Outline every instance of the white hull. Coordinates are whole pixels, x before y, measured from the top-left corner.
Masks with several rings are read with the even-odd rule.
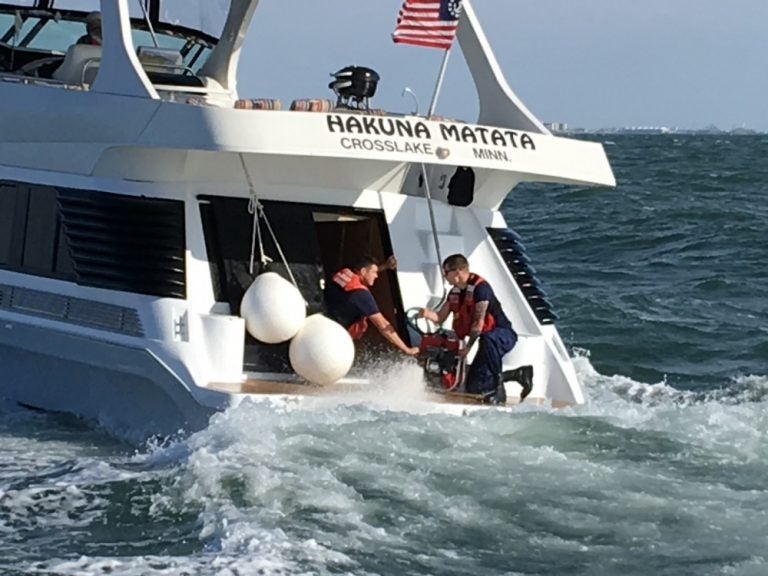
[[[133,348],[4,319],[0,331],[0,363],[3,367],[2,385],[3,395],[25,406],[51,411],[72,413],[107,430],[118,437],[137,442],[153,436],[172,436],[182,431],[190,431],[203,428],[214,409],[201,403],[191,392],[188,386],[146,349]]]
[[[248,376],[243,360],[244,322],[213,300],[207,262],[194,259],[195,246],[202,244],[199,219],[188,218],[188,299],[159,298],[84,287],[71,282],[0,271],[0,364],[3,368],[3,395],[24,405],[41,409],[73,413],[133,442],[152,436],[194,431],[205,426],[210,415],[248,397],[260,397],[266,393],[242,386]],[[489,210],[458,210],[449,206],[436,206],[439,237],[443,250],[465,252],[493,285],[520,337],[515,349],[504,359],[505,370],[524,364],[534,364],[534,389],[528,402],[564,405],[584,402],[581,387],[554,325],[540,325],[484,230],[501,216]],[[439,295],[440,282],[424,199],[363,193],[356,204],[358,209],[377,209],[387,221],[392,244],[400,262],[397,278],[404,308],[422,305]],[[435,410],[461,413],[468,406],[459,398],[453,408],[444,398],[424,397],[421,404],[435,404]],[[273,399],[289,400],[304,395],[300,388],[289,393],[271,392]],[[138,192],[137,184],[112,183],[116,192]],[[61,174],[38,175],[40,181],[62,179]],[[86,178],[68,177],[70,185],[82,185]],[[365,401],[367,396],[351,395],[349,401]]]
[[[240,107],[235,81],[240,47],[259,0],[233,0],[220,40],[158,21],[142,30],[185,37],[198,55],[209,49],[210,57],[194,71],[190,52],[169,54],[184,60],[158,76],[157,64],[141,62],[132,36],[143,24],[125,0],[101,1],[103,44],[94,81],[72,76],[44,71],[79,50],[33,45],[39,28],[26,21],[55,26],[61,17],[55,2],[44,10],[1,8],[31,31],[22,45],[8,44],[14,28],[0,42],[0,307],[0,395],[30,407],[76,414],[132,441],[204,428],[211,414],[248,398],[264,398],[265,392],[248,389],[253,371],[291,380],[285,348],[264,346],[247,337],[239,310],[242,293],[253,279],[249,264],[253,227],[248,203],[261,202],[275,226],[276,239],[267,249],[277,264],[298,269],[302,293],[312,313],[322,310],[322,280],[365,251],[382,258],[395,253],[399,269],[379,280],[374,294],[383,313],[413,345],[420,337],[404,325],[405,309],[436,304],[445,293],[439,259],[453,253],[465,253],[473,269],[489,281],[520,339],[504,360],[504,369],[530,364],[535,368],[530,402],[558,406],[585,402],[583,392],[554,323],[555,317],[516,234],[508,229],[498,207],[517,184],[528,181],[607,185],[616,183],[601,145],[552,136],[508,87],[468,0],[457,36],[477,89],[481,108],[478,123],[340,108],[315,112]],[[466,202],[450,199],[451,179],[460,169],[473,171]],[[420,401],[443,410],[465,410],[459,399],[424,398]],[[300,390],[266,395],[279,403],[304,396]],[[73,30],[85,14],[65,13]],[[165,14],[153,0],[148,18]],[[275,248],[288,246],[284,263]]]
[[[149,350],[118,345],[53,330],[5,320],[0,335],[0,363],[3,367],[2,395],[28,408],[73,414],[119,438],[136,444],[154,437],[165,438],[188,434],[206,427],[210,416],[218,411],[245,401],[266,402],[279,409],[308,409],[336,404],[365,403],[417,413],[443,413],[459,415],[478,410],[513,410],[519,402],[512,388],[508,406],[492,407],[479,403],[477,399],[459,394],[447,395],[431,393],[414,381],[406,383],[409,389],[404,397],[402,385],[396,390],[370,382],[324,387],[301,384],[276,383],[272,386],[252,386],[247,381],[212,385],[212,389],[203,389],[186,383]],[[526,404],[537,404],[536,400],[529,400]]]

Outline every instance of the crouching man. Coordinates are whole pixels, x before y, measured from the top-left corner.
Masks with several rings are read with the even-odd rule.
[[[506,393],[503,384],[503,380],[517,380],[523,388],[521,395],[522,400],[532,391],[533,366],[525,366],[502,373],[502,359],[516,344],[518,337],[488,282],[476,274],[470,272],[468,260],[464,255],[455,254],[446,258],[442,265],[444,277],[452,287],[447,300],[438,310],[421,309],[420,316],[441,325],[449,314],[453,313],[453,330],[460,339],[469,338],[466,346],[460,353],[463,357],[479,339],[478,351],[468,371],[465,391],[476,394],[482,394],[488,403],[501,404],[506,401]]]
[[[376,281],[380,271],[397,268],[397,260],[392,256],[380,267],[372,257],[362,256],[350,267],[338,271],[326,286],[325,293],[325,300],[328,316],[346,328],[354,340],[359,340],[367,331],[369,324],[373,325],[392,346],[408,356],[415,356],[420,350],[416,347],[410,347],[402,340],[395,329],[382,314],[370,290]]]

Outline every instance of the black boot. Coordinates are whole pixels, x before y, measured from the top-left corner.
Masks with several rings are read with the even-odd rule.
[[[506,390],[503,381],[501,381],[496,389],[496,393],[495,402],[497,404],[505,404],[507,399]]]
[[[502,381],[517,381],[522,387],[521,395],[520,397],[522,402],[532,391],[533,383],[533,366],[527,365],[503,372],[502,377]]]
[[[506,390],[503,381],[500,377],[499,383],[495,389],[487,392],[483,393],[483,403],[497,405],[501,405],[505,404],[507,399]]]

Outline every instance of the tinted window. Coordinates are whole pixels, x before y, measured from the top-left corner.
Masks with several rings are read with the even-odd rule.
[[[59,250],[59,220],[55,189],[49,187],[31,186],[19,183],[2,183],[0,187],[0,266],[44,276],[55,275],[56,266]]]
[[[31,187],[29,196],[27,217],[22,259],[22,268],[31,273],[48,275],[55,270],[55,259],[57,251],[58,230],[56,192],[53,188]]]
[[[0,185],[0,265],[6,265],[10,263],[11,246],[13,234],[13,219],[15,210],[16,192],[15,187]]]
[[[48,50],[63,53],[83,35],[86,34],[86,28],[84,22],[67,21],[63,20],[57,22],[54,20],[50,20],[30,41],[27,46],[31,48]],[[31,18],[26,21],[28,22],[32,21],[37,22],[38,18]]]

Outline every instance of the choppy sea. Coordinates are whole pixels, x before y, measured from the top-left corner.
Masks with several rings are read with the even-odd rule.
[[[768,137],[618,136],[603,140],[619,183],[616,189],[528,185],[518,188],[503,207],[509,223],[523,237],[530,257],[560,317],[559,326],[589,396],[587,405],[557,411],[527,406],[514,413],[486,412],[462,416],[418,413],[382,400],[355,405],[321,402],[301,410],[279,409],[251,402],[214,417],[206,430],[167,445],[128,446],[69,417],[29,412],[7,405],[0,407],[0,574],[89,575],[427,575],[707,575],[764,576],[768,569]],[[381,377],[381,388],[402,389],[413,373],[406,367]]]

